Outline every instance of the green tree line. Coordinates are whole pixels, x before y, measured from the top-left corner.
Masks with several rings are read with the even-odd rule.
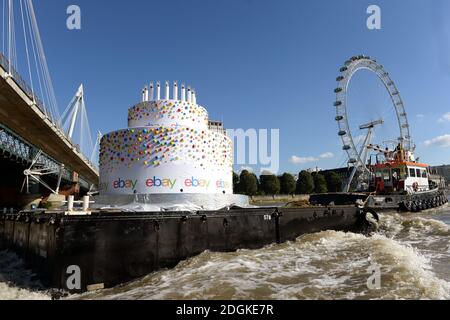
[[[320,173],[311,173],[307,171],[300,172],[297,179],[292,174],[286,173],[280,176],[272,175],[262,175],[258,178],[255,174],[244,169],[240,174],[233,172],[233,184],[235,193],[251,196],[260,195],[281,195],[308,194],[320,194],[330,192],[340,192],[342,188],[342,180],[339,175],[333,172],[324,175]]]

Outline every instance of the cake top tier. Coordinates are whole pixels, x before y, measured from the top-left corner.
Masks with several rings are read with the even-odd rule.
[[[144,127],[159,126],[170,127],[181,126],[202,129],[207,129],[208,125],[208,113],[204,108],[196,104],[178,100],[161,100],[155,101],[142,102],[129,109],[128,124],[129,128],[138,127]]]
[[[152,83],[144,88],[142,92],[142,102],[129,109],[128,124],[129,127],[150,127],[155,126],[174,127],[181,126],[194,128],[204,130],[208,128],[208,115],[207,110],[197,104],[196,92],[183,84],[179,87],[175,81],[172,88],[167,80],[162,87],[160,82]]]
[[[174,82],[172,88],[171,87],[169,81],[166,81],[162,88],[161,82],[157,81],[155,85],[152,81],[149,86],[145,86],[142,91],[142,102],[166,100],[172,100],[192,103],[195,104],[197,103],[196,91],[189,86],[188,87],[183,83],[180,88],[177,81]]]

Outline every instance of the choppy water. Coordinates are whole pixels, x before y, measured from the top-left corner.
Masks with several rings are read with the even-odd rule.
[[[137,281],[115,288],[68,298],[81,299],[450,299],[450,207],[438,211],[417,215],[386,214],[382,216],[380,232],[370,237],[355,234],[329,231],[300,237],[297,241],[280,245],[273,245],[257,251],[244,250],[234,253],[206,253],[181,263],[174,269],[157,272]],[[21,261],[11,253],[0,252],[0,299],[50,299],[50,294],[42,289],[31,273],[23,268]],[[368,290],[369,266],[378,265],[381,271],[381,289]]]

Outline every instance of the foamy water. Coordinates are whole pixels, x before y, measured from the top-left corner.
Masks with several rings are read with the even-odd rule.
[[[35,274],[31,270],[27,270],[23,262],[16,254],[6,251],[0,251],[0,300],[47,300],[51,298],[47,291],[36,278]]]
[[[279,245],[273,245],[256,251],[244,250],[233,253],[215,253],[207,252],[181,263],[175,268],[154,273],[142,279],[111,289],[80,295],[71,296],[70,299],[101,299],[450,299],[450,228],[446,222],[450,221],[450,209],[419,215],[386,214],[382,216],[380,231],[371,237],[356,234],[330,231],[299,237],[297,241]],[[20,260],[9,253],[0,253],[0,299],[49,299],[50,295],[33,282],[33,277],[20,265]],[[370,276],[369,266],[380,266],[381,276],[381,287],[377,290],[370,290],[367,285],[367,281]],[[4,280],[4,273],[15,274],[14,279]],[[18,279],[23,282],[20,286],[13,284]],[[28,286],[35,289],[21,289]]]

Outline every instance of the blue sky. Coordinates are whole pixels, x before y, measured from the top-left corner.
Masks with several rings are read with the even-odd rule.
[[[92,128],[106,133],[126,126],[127,108],[140,100],[140,89],[151,80],[183,80],[198,89],[198,103],[207,108],[211,118],[224,121],[227,128],[280,129],[280,171],[296,172],[309,167],[333,168],[345,163],[333,109],[335,81],[339,69],[346,59],[356,54],[366,54],[376,58],[389,72],[399,88],[407,109],[414,139],[418,146],[417,152],[423,161],[435,165],[450,162],[450,116],[444,117],[450,110],[450,3],[446,1],[402,0],[377,1],[351,0],[278,1],[272,0],[190,0],[128,1],[47,0],[35,2],[35,8],[60,109],[64,110],[80,83],[84,84],[89,115]],[[392,107],[381,85],[371,74],[362,72],[353,79],[350,88],[350,118],[356,123],[362,119],[374,120],[380,114],[388,114],[385,127],[375,134],[377,139],[385,139],[399,131],[391,114]],[[71,4],[80,5],[82,12],[82,30],[70,32],[66,27],[66,8]],[[382,12],[382,30],[369,31],[366,26],[366,9],[371,4],[380,5]],[[294,155],[298,163],[290,161]]]

